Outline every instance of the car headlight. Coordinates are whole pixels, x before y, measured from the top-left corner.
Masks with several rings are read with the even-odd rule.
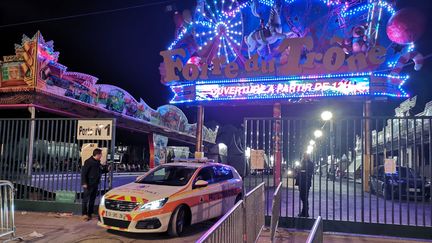
[[[161,208],[165,205],[168,200],[168,198],[162,198],[164,199],[157,200],[147,203],[143,204],[140,208],[140,210],[144,211],[149,210],[153,210]]]
[[[104,194],[101,198],[99,205],[102,206],[106,205],[105,204],[105,196]]]

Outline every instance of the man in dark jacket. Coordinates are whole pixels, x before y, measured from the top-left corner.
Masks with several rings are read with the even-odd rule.
[[[106,165],[102,165],[100,161],[102,156],[102,149],[96,148],[93,152],[93,156],[89,158],[85,161],[81,171],[81,183],[84,190],[82,204],[82,214],[85,221],[91,220],[93,212],[95,201],[96,195],[97,197],[98,188],[102,174],[108,172],[108,169]]]
[[[314,171],[314,165],[310,158],[309,154],[305,153],[303,156],[303,158],[300,169],[297,174],[297,182],[299,187],[300,195],[300,199],[302,202],[302,209],[301,213],[297,216],[302,217],[309,217],[309,207],[308,203],[309,191],[312,183],[311,183]]]

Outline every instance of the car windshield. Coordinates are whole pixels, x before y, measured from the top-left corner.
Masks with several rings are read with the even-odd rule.
[[[409,176],[411,178],[415,178],[419,177],[414,171],[413,169],[405,167],[397,167],[397,173],[400,178],[407,178],[407,172]]]
[[[183,166],[162,166],[150,173],[140,180],[135,183],[148,184],[162,185],[175,186],[182,186],[186,185],[192,176],[196,169],[191,167]]]

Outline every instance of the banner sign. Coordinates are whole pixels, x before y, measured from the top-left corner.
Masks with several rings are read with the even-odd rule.
[[[153,168],[162,164],[166,162],[167,152],[168,138],[164,136],[157,134],[153,133],[148,135],[150,148],[150,159],[149,164],[150,168]]]
[[[362,78],[331,79],[320,81],[313,80],[307,81],[293,80],[284,82],[272,83],[245,83],[196,85],[196,101],[213,100],[228,100],[251,99],[257,99],[264,98],[268,99],[281,98],[319,97],[330,96],[339,96],[348,95],[352,96],[357,95],[365,95],[369,93],[369,78],[360,77]]]
[[[78,122],[77,135],[77,139],[80,140],[111,140],[112,138],[112,120],[79,120]]]

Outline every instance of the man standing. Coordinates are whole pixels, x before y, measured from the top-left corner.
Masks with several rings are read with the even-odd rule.
[[[84,190],[83,197],[82,206],[82,210],[83,220],[87,221],[91,220],[93,212],[95,201],[96,195],[97,197],[98,188],[102,174],[108,172],[108,169],[106,165],[101,164],[102,150],[96,147],[93,152],[92,156],[85,161],[81,171],[81,183]]]
[[[314,165],[310,158],[309,154],[305,153],[303,156],[303,159],[301,165],[300,170],[297,174],[297,182],[299,187],[300,195],[300,199],[302,202],[302,210],[300,214],[297,216],[302,217],[309,217],[309,212],[308,214],[309,208],[308,201],[309,191],[312,183],[311,183],[314,171]]]

